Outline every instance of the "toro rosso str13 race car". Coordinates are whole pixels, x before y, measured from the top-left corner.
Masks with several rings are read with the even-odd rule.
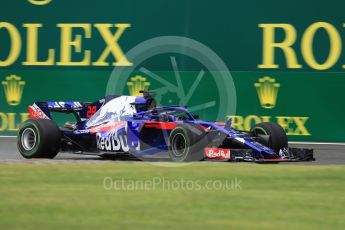
[[[18,134],[18,150],[24,158],[53,158],[60,152],[68,152],[80,154],[93,154],[105,157],[120,155],[126,155],[141,159],[145,156],[163,155],[175,162],[208,160],[229,161],[265,162],[308,161],[314,160],[313,155],[313,150],[309,149],[289,148],[286,135],[282,127],[274,123],[266,122],[255,125],[250,131],[240,131],[231,127],[231,118],[226,122],[207,122],[199,120],[197,115],[190,113],[186,107],[176,106],[157,107],[155,101],[148,91],[143,91],[143,97],[127,96],[108,96],[93,103],[71,101],[65,102],[37,102],[28,107],[30,119],[21,124]],[[61,128],[53,121],[52,112],[72,114],[77,118],[75,123],[68,122]]]

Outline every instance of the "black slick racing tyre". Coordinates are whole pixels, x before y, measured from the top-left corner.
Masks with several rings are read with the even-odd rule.
[[[270,122],[265,122],[257,124],[252,128],[251,132],[255,135],[253,136],[261,136],[259,135],[267,136],[266,140],[264,144],[268,147],[272,149],[277,153],[280,151],[278,150],[288,147],[288,143],[287,136],[284,130],[279,124]]]
[[[51,159],[55,157],[60,150],[61,132],[56,124],[52,120],[44,119],[29,119],[22,124],[19,129],[17,141],[17,146],[19,151],[24,158],[47,158]]]
[[[169,136],[168,148],[169,150],[169,156],[172,161],[178,162],[182,162],[199,161],[204,159],[204,149],[208,144],[209,142],[206,131],[199,126],[201,125],[193,124],[182,124],[173,129]]]

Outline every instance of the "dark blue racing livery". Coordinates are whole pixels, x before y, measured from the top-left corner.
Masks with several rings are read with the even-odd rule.
[[[146,90],[143,97],[127,96],[108,96],[93,103],[89,103],[73,101],[63,102],[37,102],[28,107],[31,118],[21,125],[18,135],[18,150],[26,158],[53,158],[60,152],[68,152],[82,154],[94,154],[104,157],[124,155],[141,159],[150,159],[150,156],[163,156],[175,162],[209,160],[232,161],[267,162],[302,161],[314,160],[312,149],[305,149],[289,148],[285,131],[277,124],[268,122],[257,124],[249,131],[240,131],[231,127],[231,118],[226,122],[207,122],[199,120],[197,115],[190,113],[186,107],[178,106],[157,107],[154,99]],[[75,115],[76,122],[68,122],[62,127],[58,127],[51,115],[55,112]]]

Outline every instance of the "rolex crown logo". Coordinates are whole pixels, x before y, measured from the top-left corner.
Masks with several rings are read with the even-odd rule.
[[[129,89],[129,94],[132,96],[141,96],[143,95],[139,92],[142,90],[147,90],[150,85],[150,83],[148,82],[146,82],[146,78],[139,76],[134,76],[136,77],[132,77],[130,82],[127,82],[127,85]]]
[[[256,83],[254,85],[257,91],[258,96],[262,107],[268,109],[274,108],[276,104],[277,94],[278,96],[278,90],[280,86],[280,84],[275,82],[277,81],[276,80],[267,76],[264,77],[259,79],[260,80]]]
[[[2,85],[3,85],[6,98],[8,104],[14,106],[19,105],[21,100],[22,95],[25,83],[25,81],[22,81],[21,77],[14,75],[9,75],[11,76],[7,76],[3,82],[2,80]]]
[[[28,0],[31,4],[38,5],[44,5],[48,4],[53,0]]]

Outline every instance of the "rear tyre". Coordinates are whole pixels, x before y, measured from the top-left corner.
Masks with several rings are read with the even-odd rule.
[[[29,119],[22,124],[19,130],[18,135],[17,147],[22,156],[26,158],[47,158],[51,159],[55,157],[60,150],[61,132],[58,127],[53,121],[46,119]]]
[[[257,137],[264,136],[268,137],[266,138],[260,138],[265,140],[263,144],[272,149],[277,153],[280,151],[278,150],[288,147],[287,135],[286,134],[283,128],[278,124],[270,122],[265,122],[257,124],[252,128],[251,132]]]
[[[169,152],[169,156],[172,161],[178,162],[182,162],[199,161],[204,159],[204,149],[207,145],[209,143],[208,138],[206,133],[200,126],[196,124],[183,124],[178,126],[170,133],[168,146]]]

